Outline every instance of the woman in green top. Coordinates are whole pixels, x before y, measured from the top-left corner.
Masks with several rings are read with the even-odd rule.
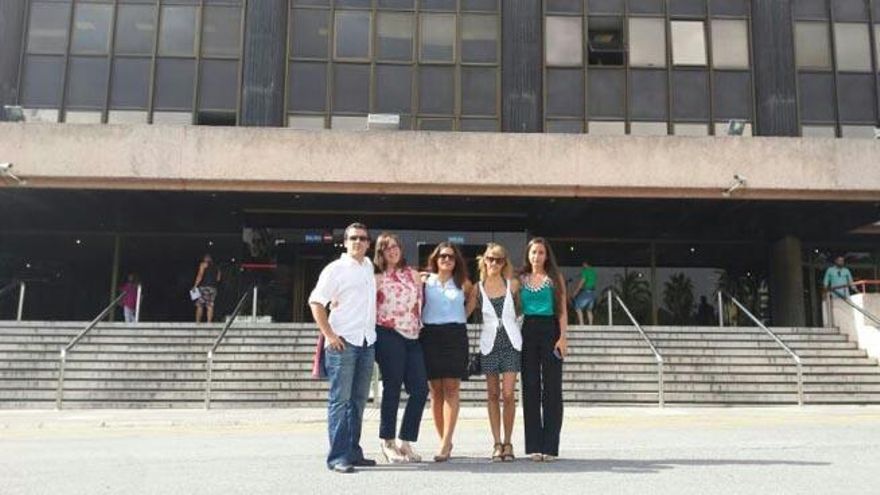
[[[567,353],[567,318],[565,281],[560,272],[550,246],[545,239],[539,237],[531,240],[527,245],[521,277],[520,297],[524,318],[522,326],[522,401],[523,405],[526,453],[534,461],[551,461],[557,458],[563,414],[562,387],[562,361]]]

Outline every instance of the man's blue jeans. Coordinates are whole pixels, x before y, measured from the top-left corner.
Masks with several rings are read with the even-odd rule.
[[[330,450],[326,461],[329,468],[339,464],[348,465],[356,463],[364,458],[363,451],[359,444],[361,434],[363,413],[368,396],[374,360],[374,346],[357,346],[347,342],[343,351],[337,351],[331,348],[325,348],[325,364],[330,385],[328,401],[328,427]]]

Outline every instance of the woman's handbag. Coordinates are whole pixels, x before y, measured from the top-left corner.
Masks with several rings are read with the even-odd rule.
[[[469,359],[467,371],[468,377],[482,375],[481,354],[478,349],[478,351],[470,354]]]
[[[482,374],[482,356],[479,347],[479,342],[474,353],[469,351],[466,375],[462,380],[469,380],[469,378],[473,376],[477,376]],[[470,351],[470,340],[468,346]]]

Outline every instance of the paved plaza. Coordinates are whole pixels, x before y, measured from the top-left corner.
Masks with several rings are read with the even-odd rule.
[[[513,463],[491,464],[485,459],[492,446],[484,410],[465,409],[456,435],[452,461],[446,464],[383,465],[346,476],[328,472],[322,463],[327,439],[322,409],[225,411],[175,410],[106,411],[0,411],[0,495],[39,494],[174,494],[443,493],[506,494],[510,493],[707,494],[876,494],[880,489],[880,407],[840,407],[718,408],[569,408],[566,412],[560,460],[554,463],[534,463],[523,458]],[[378,410],[369,409],[362,442],[369,456],[378,457]],[[418,449],[427,459],[438,445],[427,410]],[[520,417],[514,443],[517,454],[523,457]]]

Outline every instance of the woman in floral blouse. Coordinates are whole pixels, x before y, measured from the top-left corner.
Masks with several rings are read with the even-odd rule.
[[[422,416],[428,392],[426,370],[421,346],[418,338],[422,326],[421,315],[423,287],[418,271],[407,265],[399,238],[395,235],[383,231],[376,241],[374,264],[376,268],[377,306],[377,327],[376,360],[380,368],[383,385],[380,428],[381,452],[389,463],[420,462],[422,458],[414,452],[410,443],[417,441]],[[400,444],[395,441],[398,409],[402,384],[409,396],[399,434]]]

